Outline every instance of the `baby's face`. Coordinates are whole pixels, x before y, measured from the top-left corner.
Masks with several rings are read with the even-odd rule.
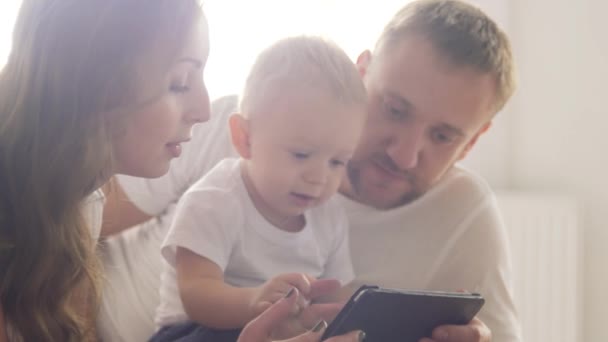
[[[264,206],[272,212],[264,213],[279,221],[289,217],[300,215],[307,209],[322,203],[336,192],[345,174],[345,165],[353,154],[364,126],[366,115],[364,104],[358,105],[345,105],[318,90],[308,90],[295,94],[287,93],[265,112],[251,120],[251,158],[249,162],[249,175]],[[260,208],[260,202],[255,204]]]

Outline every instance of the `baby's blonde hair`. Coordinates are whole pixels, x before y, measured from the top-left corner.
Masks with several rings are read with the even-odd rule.
[[[240,109],[243,114],[248,116],[268,108],[276,99],[287,91],[300,91],[304,89],[315,89],[326,93],[345,105],[364,105],[366,98],[366,92],[360,76],[354,64],[342,49],[332,42],[320,37],[304,36],[297,36],[284,39],[277,42],[266,49],[259,55],[248,76],[241,99]]]

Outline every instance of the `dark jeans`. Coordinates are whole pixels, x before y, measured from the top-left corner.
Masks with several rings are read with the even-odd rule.
[[[149,342],[236,342],[241,331],[240,329],[230,330],[219,330],[208,328],[194,322],[183,323],[164,327],[150,338]]]

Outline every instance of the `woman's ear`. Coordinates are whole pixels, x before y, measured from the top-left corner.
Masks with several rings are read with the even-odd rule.
[[[236,113],[231,116],[229,120],[229,125],[231,136],[232,143],[238,153],[242,158],[247,159],[251,159],[250,133],[250,129],[249,120],[248,120],[240,114]]]

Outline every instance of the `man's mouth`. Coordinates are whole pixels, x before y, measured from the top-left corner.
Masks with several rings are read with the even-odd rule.
[[[409,177],[405,174],[402,172],[397,171],[392,167],[388,165],[387,164],[387,163],[381,160],[377,159],[373,161],[373,164],[378,168],[385,174],[391,178],[398,181],[410,181],[410,177]]]

